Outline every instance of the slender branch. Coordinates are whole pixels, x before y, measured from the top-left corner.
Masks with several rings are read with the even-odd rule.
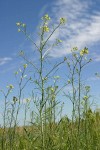
[[[61,24],[60,22],[58,25],[52,32],[44,43],[42,48],[44,48],[44,47],[50,38],[59,27]]]
[[[35,46],[39,51],[39,47],[37,45],[30,37],[25,31],[20,28],[20,29],[25,35]]]
[[[64,63],[65,61],[64,59],[63,61],[54,66],[47,74],[45,77],[45,78],[48,77],[49,74],[53,72],[52,71],[60,65]]]
[[[33,66],[37,71],[38,73],[39,71],[39,69],[30,61],[24,56],[21,56],[24,60]]]

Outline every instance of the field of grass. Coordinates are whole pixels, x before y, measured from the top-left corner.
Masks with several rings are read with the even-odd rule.
[[[84,150],[99,150],[100,148],[100,114],[97,110],[97,112],[93,112],[90,110],[88,110],[81,120],[80,125],[80,129],[78,132],[78,117],[73,123],[69,118],[68,120],[67,116],[63,117],[58,123],[50,122],[52,123],[47,123],[44,130],[44,147],[42,147],[42,143],[41,126],[35,124],[30,126],[16,127],[16,130],[13,129],[15,128],[11,128],[5,129],[5,132],[1,127],[0,132],[0,149],[11,150],[43,150],[41,149],[50,150],[79,150],[77,149]]]

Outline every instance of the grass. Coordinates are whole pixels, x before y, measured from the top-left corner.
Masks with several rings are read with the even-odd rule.
[[[52,150],[59,150],[57,149],[64,150],[70,150],[75,149],[75,150],[79,149],[83,150],[87,149],[88,150],[99,150],[100,148],[100,113],[98,112],[93,112],[90,110],[89,109],[86,115],[81,119],[80,130],[80,135],[78,135],[78,123],[77,119],[76,119],[73,124],[71,120],[66,117],[68,116],[63,117],[59,122],[50,124],[48,123],[46,126],[45,145],[45,149]],[[16,127],[15,135],[13,139],[13,129],[12,127],[9,133],[9,128],[7,129],[6,130],[4,134],[1,133],[3,133],[3,129],[1,127],[0,132],[0,144],[1,142],[0,148],[10,150],[10,149],[17,150],[30,150],[34,149],[35,150],[39,150],[44,149],[40,146],[42,145],[41,136],[40,126],[35,124],[30,126]],[[2,148],[2,135],[3,137],[3,143],[5,148]],[[10,139],[11,141],[11,146],[10,143]],[[84,118],[85,116],[85,120]]]

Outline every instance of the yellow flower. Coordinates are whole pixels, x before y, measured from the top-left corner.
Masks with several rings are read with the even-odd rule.
[[[68,81],[67,81],[69,85],[71,82],[69,79]]]
[[[79,49],[77,47],[73,47],[73,51],[77,51]]]
[[[64,24],[66,21],[66,19],[64,18],[60,18],[60,24]]]
[[[16,76],[18,73],[18,71],[16,71],[15,74]]]
[[[7,88],[12,89],[15,87],[11,84],[7,86]]]
[[[16,25],[19,26],[22,24],[19,22],[17,22]]]
[[[88,48],[85,47],[84,49],[80,51],[80,55],[82,56],[89,53]]]
[[[41,80],[45,81],[47,80],[47,77],[46,77]]]
[[[54,92],[54,88],[51,88],[51,91]]]
[[[10,89],[13,89],[14,87],[11,83],[9,86]]]
[[[26,24],[22,24],[22,27],[26,27]]]
[[[80,52],[81,57],[82,56],[84,55],[83,50],[80,51]]]
[[[24,55],[24,52],[21,50],[19,54],[22,55]]]
[[[77,54],[75,53],[72,54],[74,55],[72,56],[77,57]]]
[[[42,19],[43,20],[50,20],[51,19],[48,14],[47,14],[43,16]]]
[[[20,30],[22,29],[18,29],[18,32],[22,31]]]
[[[26,100],[26,103],[30,102],[30,99],[28,97]]]
[[[83,98],[84,100],[88,100],[89,97],[88,96],[84,96]]]
[[[49,32],[49,27],[47,26],[43,26],[43,31],[45,32]]]
[[[27,64],[25,64],[23,66],[25,70],[27,68]]]

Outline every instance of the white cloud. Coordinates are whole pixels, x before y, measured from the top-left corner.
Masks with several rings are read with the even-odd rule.
[[[16,67],[15,63],[14,65],[12,65],[7,68],[2,69],[2,71],[0,71],[0,73],[4,74],[5,73],[10,72],[8,71],[12,72],[13,69],[14,71]]]
[[[86,80],[89,81],[96,81],[100,80],[100,78],[95,76],[96,77],[92,76],[94,77],[90,77]]]
[[[53,4],[51,12],[51,17],[55,18],[54,19],[54,21],[59,19],[60,17],[64,17],[68,19],[67,23],[63,29],[59,29],[59,31],[54,34],[51,40],[52,41],[59,36],[60,39],[63,39],[63,46],[60,48],[55,49],[51,51],[50,55],[54,57],[60,57],[70,53],[70,49],[75,46],[76,46],[81,49],[82,48],[85,46],[92,46],[98,42],[100,42],[100,11],[92,10],[93,5],[92,1],[71,0],[70,0],[56,0]]]
[[[5,64],[12,60],[12,58],[8,57],[3,57],[5,58],[0,58],[0,66]]]
[[[94,61],[99,62],[100,62],[100,55],[97,55],[97,53],[94,57]]]
[[[100,62],[100,54],[95,52],[91,54],[91,58],[92,58],[94,62]]]

